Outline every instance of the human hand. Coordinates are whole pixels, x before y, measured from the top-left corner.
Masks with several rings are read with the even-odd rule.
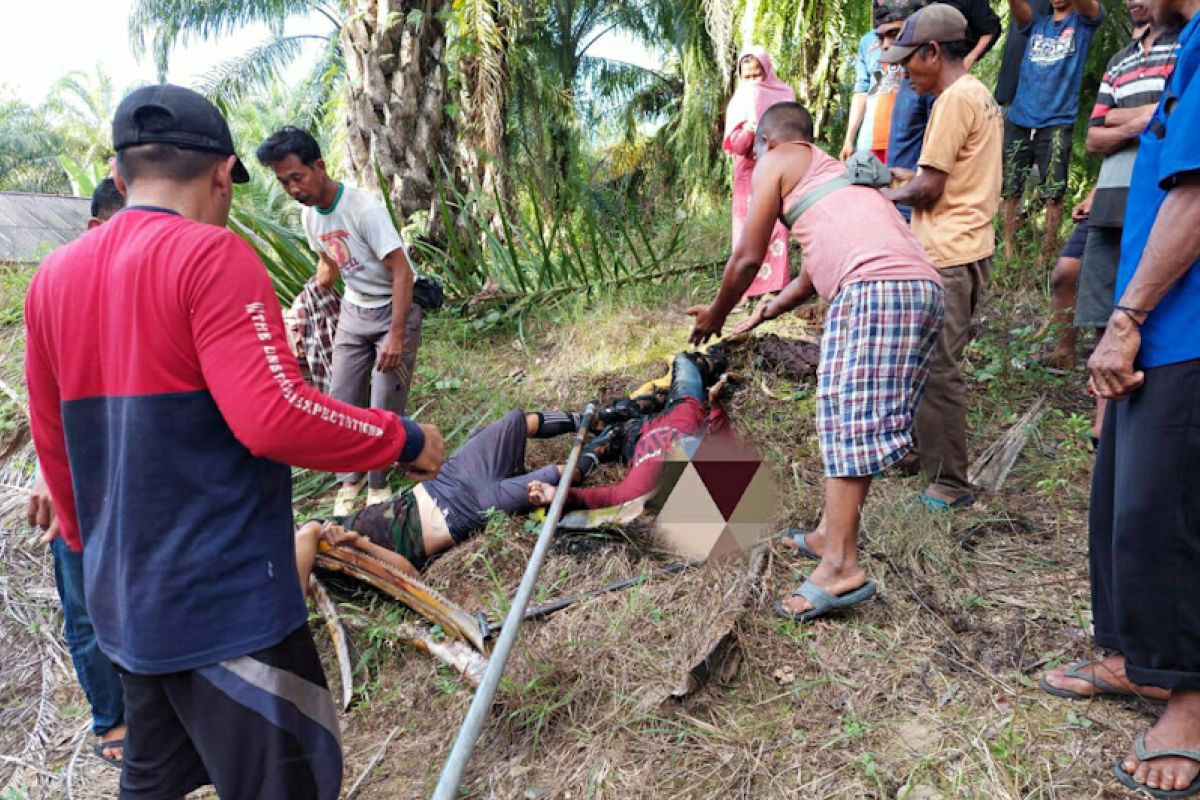
[[[39,475],[31,492],[27,510],[27,520],[30,527],[44,530],[43,534],[39,539],[39,544],[48,545],[59,536],[59,527],[51,496],[43,478]]]
[[[390,372],[401,366],[404,350],[403,336],[389,334],[384,340],[377,357],[376,370],[382,372]]]
[[[839,160],[845,161],[854,154],[855,148],[851,142],[844,143],[839,155]]]
[[[720,405],[721,394],[729,382],[729,373],[722,373],[719,379],[709,389],[707,395],[709,406],[716,407]]]
[[[408,477],[418,482],[430,480],[438,475],[444,460],[445,452],[445,445],[444,440],[438,428],[433,425],[420,424],[420,427],[425,435],[425,443],[421,452],[413,462],[402,465]]]
[[[899,167],[893,167],[889,170],[891,178],[891,187],[896,188],[900,187],[908,183],[916,176],[916,171]]]
[[[333,546],[346,546],[362,550],[360,544],[368,538],[354,531],[346,529],[342,526],[331,522],[327,522],[322,525],[320,535],[322,540]]]
[[[732,332],[733,337],[745,334],[759,326],[770,319],[767,315],[767,307],[770,301],[763,301],[758,304],[751,316],[744,320],[735,327]]]
[[[1085,220],[1090,216],[1090,212],[1093,204],[1094,195],[1089,195],[1086,199],[1075,205],[1072,211],[1072,218],[1075,222],[1079,223]]]
[[[541,481],[532,481],[528,486],[528,496],[530,504],[534,506],[549,506],[553,501],[556,495],[557,487],[548,484]]]
[[[712,336],[720,334],[724,321],[724,316],[718,318],[714,313],[711,305],[696,305],[687,309],[685,313],[695,318],[695,322],[689,338],[689,343],[693,345],[699,345],[708,341]]]
[[[1111,317],[1104,334],[1088,361],[1089,379],[1089,391],[1102,398],[1117,401],[1122,400],[1144,383],[1144,372],[1134,369],[1134,362],[1141,345],[1140,330],[1125,312],[1115,311]]]
[[[318,263],[315,276],[318,283],[325,288],[329,288],[333,287],[339,276],[339,270],[337,266],[326,257],[320,257]]]

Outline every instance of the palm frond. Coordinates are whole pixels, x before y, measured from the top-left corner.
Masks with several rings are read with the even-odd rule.
[[[129,23],[130,42],[137,56],[150,52],[161,76],[165,76],[172,46],[194,40],[210,40],[219,38],[254,24],[263,24],[277,37],[283,36],[283,27],[287,18],[319,10],[313,0],[135,0]]]
[[[265,91],[281,79],[283,71],[303,52],[304,44],[314,39],[324,39],[316,36],[301,35],[297,36],[277,36],[214,67],[198,81],[196,88],[218,106],[225,113],[253,93]]]

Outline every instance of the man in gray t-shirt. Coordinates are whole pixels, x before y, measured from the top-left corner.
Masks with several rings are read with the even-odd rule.
[[[344,283],[344,294],[334,344],[330,395],[340,400],[357,404],[370,377],[370,406],[404,414],[421,336],[422,308],[412,302],[414,275],[405,246],[385,206],[375,195],[333,180],[327,173],[318,143],[308,132],[289,126],[274,133],[256,150],[259,161],[273,169],[282,187],[304,207],[302,221],[309,245],[319,256],[317,280],[330,287],[340,273]],[[351,514],[365,477],[360,473],[337,475],[342,484],[337,496],[334,515]],[[390,499],[386,471],[369,472],[367,505]]]

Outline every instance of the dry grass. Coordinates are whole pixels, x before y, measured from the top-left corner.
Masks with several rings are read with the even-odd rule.
[[[1041,298],[1022,296],[983,312],[983,338],[971,349],[973,453],[1001,432],[1036,394],[1048,390],[1057,410],[1041,423],[1003,493],[956,517],[929,514],[913,503],[918,478],[877,480],[865,511],[864,567],[881,586],[880,599],[845,618],[800,625],[774,619],[770,604],[802,580],[809,565],[774,545],[763,592],[743,616],[729,608],[745,564],[699,569],[595,599],[524,628],[493,713],[472,761],[464,796],[475,798],[1089,798],[1126,796],[1108,777],[1112,762],[1152,717],[1147,708],[1099,702],[1075,704],[1049,697],[1035,687],[1043,668],[1089,653],[1085,510],[1088,460],[1074,439],[1088,404],[1073,382],[1013,371],[1007,363],[1029,344],[1010,329],[1039,320]],[[448,320],[428,326],[414,405],[460,440],[488,409],[493,420],[509,407],[572,407],[662,374],[662,360],[683,342],[687,323],[663,297],[688,293],[677,286],[602,304],[592,311],[549,311],[528,329],[480,332]],[[0,742],[7,757],[30,756],[35,771],[0,762],[0,779],[28,789],[30,796],[64,796],[67,773],[74,775],[75,797],[110,796],[114,779],[89,757],[70,760],[87,717],[69,671],[50,657],[51,601],[33,603],[44,627],[30,632],[11,621],[22,606],[11,587],[53,598],[46,559],[12,534],[1,537],[3,645]],[[356,639],[371,667],[366,700],[344,718],[347,788],[396,731],[356,798],[428,797],[471,695],[452,673],[388,635],[399,614],[359,596]],[[732,403],[736,425],[776,466],[785,494],[778,516],[801,524],[816,521],[821,501],[821,470],[813,430],[812,390],[746,365],[748,384]],[[499,612],[517,583],[535,536],[522,521],[496,520],[483,534],[434,563],[427,578],[466,608]],[[538,601],[602,584],[669,561],[642,532],[619,536],[563,536],[545,566]],[[736,667],[685,701],[665,699],[716,632],[733,622]],[[27,748],[47,658],[57,710],[43,750]],[[533,447],[530,462],[561,457],[566,444],[554,441]],[[803,321],[788,320],[771,330],[810,330]]]

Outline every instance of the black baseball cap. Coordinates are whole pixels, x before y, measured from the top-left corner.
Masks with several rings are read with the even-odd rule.
[[[114,116],[112,133],[114,150],[118,151],[138,145],[154,143],[170,144],[180,148],[205,151],[236,156],[231,133],[226,121],[218,109],[202,95],[186,88],[170,84],[160,84],[140,88],[132,92],[122,100]],[[240,158],[235,162],[232,172],[232,179],[236,184],[249,182],[249,175]]]

